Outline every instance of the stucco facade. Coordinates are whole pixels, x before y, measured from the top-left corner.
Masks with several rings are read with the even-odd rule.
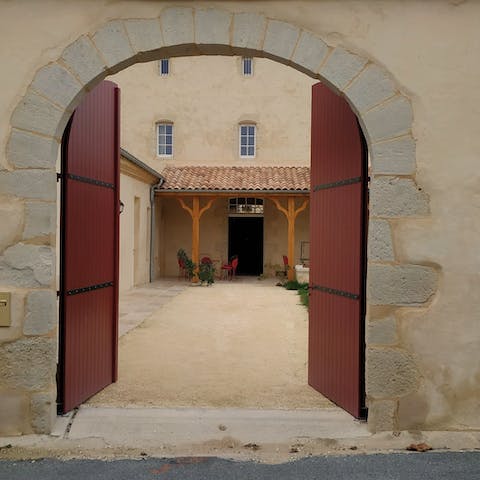
[[[242,56],[204,56],[200,57],[181,57],[169,59],[169,74],[161,76],[158,61],[135,65],[110,77],[121,89],[121,135],[123,147],[160,172],[168,165],[226,166],[231,165],[246,166],[308,166],[310,162],[310,142],[311,86],[317,81],[303,73],[268,59],[253,58],[253,75],[245,76],[242,71]],[[158,246],[158,266],[160,276],[175,276],[178,272],[176,253],[179,248],[184,248],[191,254],[191,219],[176,200],[158,199],[159,206],[165,213],[161,228],[169,233]],[[228,259],[228,202],[223,197],[202,217],[200,236],[200,252],[218,260],[217,267]],[[270,200],[265,200],[264,250],[263,273],[269,276],[283,269],[282,256],[287,254],[287,221]],[[239,125],[246,121],[256,124],[256,154],[254,158],[241,158],[239,150]],[[158,156],[156,124],[164,121],[172,122],[174,128],[172,157]],[[291,260],[293,265],[299,262],[301,242],[308,241],[308,220],[309,212],[308,207],[296,220],[295,258]],[[132,236],[122,230],[122,246],[132,242]],[[122,284],[127,273],[126,267],[121,267]],[[122,248],[121,260],[131,250]],[[232,192],[232,197],[245,195],[240,192]]]
[[[3,291],[12,292],[12,326],[0,328],[0,393],[2,401],[0,428],[3,433],[49,432],[55,410],[56,330],[54,244],[56,200],[55,165],[60,138],[69,116],[85,91],[106,76],[137,62],[180,55],[223,54],[266,56],[322,80],[346,97],[361,121],[372,159],[369,239],[366,385],[370,429],[478,429],[480,359],[478,355],[479,333],[478,175],[476,166],[480,150],[480,139],[477,133],[479,94],[477,86],[480,71],[477,21],[480,7],[477,2],[361,2],[267,2],[97,2],[13,2],[1,4],[0,23],[2,34],[2,90],[0,96],[0,223],[0,284]]]
[[[311,87],[316,81],[306,75],[271,60],[259,58],[253,60],[253,76],[244,76],[241,71],[241,57],[205,56],[201,57],[184,57],[170,59],[170,72],[166,77],[159,74],[158,62],[137,64],[109,78],[122,88],[122,146],[159,171],[166,165],[297,165],[308,166],[310,162],[310,121]],[[247,121],[257,125],[257,139],[256,154],[254,158],[241,158],[239,154],[239,124]],[[157,156],[155,124],[161,121],[171,121],[174,127],[173,155],[168,157]]]

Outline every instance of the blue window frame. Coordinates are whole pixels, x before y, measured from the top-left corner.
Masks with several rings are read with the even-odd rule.
[[[242,60],[242,67],[243,75],[245,76],[249,76],[253,75],[253,58],[249,57],[243,57]]]
[[[169,123],[158,123],[157,126],[158,148],[157,151],[159,156],[173,156],[173,124]]]
[[[160,65],[159,64],[160,70],[160,74],[163,76],[165,76],[169,74],[169,60],[167,57],[166,59],[162,59],[159,61]]]
[[[239,151],[240,157],[253,158],[256,154],[256,125],[252,124],[244,124],[240,126],[239,134],[240,140]]]

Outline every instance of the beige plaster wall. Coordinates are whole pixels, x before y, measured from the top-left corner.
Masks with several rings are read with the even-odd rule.
[[[311,86],[316,81],[304,74],[271,60],[258,58],[254,59],[254,74],[250,77],[241,75],[241,57],[206,56],[175,58],[170,59],[170,74],[166,76],[159,75],[158,61],[142,64],[137,64],[109,78],[120,86],[122,93],[122,146],[159,171],[166,165],[310,165],[310,108]],[[255,159],[239,158],[238,124],[247,121],[257,124],[257,149]],[[169,121],[174,123],[174,153],[172,157],[159,157],[156,152],[156,135],[155,124],[160,121]]]
[[[369,292],[369,316],[375,336],[369,338],[367,387],[373,428],[480,428],[480,371],[478,313],[480,309],[480,259],[478,252],[480,180],[477,165],[480,152],[478,129],[480,94],[477,83],[480,76],[478,26],[480,3],[472,1],[393,2],[376,0],[332,2],[299,2],[266,1],[262,2],[180,2],[195,7],[213,6],[232,12],[257,12],[312,32],[332,47],[342,47],[382,67],[413,108],[412,135],[416,143],[416,167],[407,173],[407,179],[387,177],[396,173],[374,165],[374,192],[372,206],[379,231],[393,231],[393,250],[369,266],[369,279],[376,279]],[[49,431],[55,396],[55,332],[54,311],[46,317],[33,335],[26,328],[29,308],[38,315],[40,298],[50,306],[54,303],[53,240],[54,225],[33,228],[28,212],[37,208],[51,215],[55,195],[45,190],[45,184],[54,190],[50,164],[40,163],[26,172],[16,193],[0,192],[1,252],[13,244],[6,260],[16,265],[25,265],[18,255],[32,255],[32,268],[42,272],[41,284],[25,288],[2,277],[1,288],[14,294],[13,326],[0,329],[0,384],[3,432]],[[10,134],[12,113],[24,96],[38,69],[60,57],[64,48],[84,34],[92,33],[109,20],[120,18],[157,18],[171,2],[83,0],[27,0],[0,3],[0,56],[3,73],[0,97],[0,176],[3,183],[14,166],[7,161],[6,145]],[[413,179],[417,182],[416,198],[422,198],[422,208],[397,211],[389,207],[409,204]],[[28,192],[40,185],[41,198],[27,203]],[[28,377],[32,359],[26,352],[33,351],[38,372]],[[414,293],[427,284],[425,298],[416,302]],[[394,271],[398,281],[389,283],[379,281]],[[60,101],[55,90],[41,95]],[[438,274],[438,289],[434,288],[432,269]],[[390,127],[396,121],[392,113],[388,118]],[[414,271],[417,283],[407,280]],[[393,386],[391,378],[403,380]],[[348,85],[341,86],[348,96]],[[44,138],[40,131],[32,136]],[[373,117],[366,112],[361,119]],[[373,92],[361,91],[361,97]],[[380,109],[386,115],[387,104]]]
[[[150,185],[133,178],[123,173],[120,177],[120,198],[124,205],[124,210],[120,217],[120,292],[125,291],[135,286],[144,284],[149,282],[150,270]],[[135,235],[134,231],[135,225],[135,200],[136,196],[139,200],[140,204],[139,216],[138,245],[138,252],[135,252],[134,243]],[[136,264],[135,260],[135,255],[139,256]]]

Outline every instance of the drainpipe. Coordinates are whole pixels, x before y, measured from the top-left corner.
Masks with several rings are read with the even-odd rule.
[[[150,246],[150,282],[152,282],[154,277],[154,244],[155,226],[156,228],[155,221],[155,192],[159,190],[163,184],[165,180],[162,176],[158,182],[150,187],[150,197],[151,211]]]

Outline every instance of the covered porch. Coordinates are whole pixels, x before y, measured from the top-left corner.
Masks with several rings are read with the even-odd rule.
[[[287,275],[290,280],[295,277],[295,265],[308,263],[307,245],[309,241],[309,167],[168,167],[161,173],[165,180],[162,186],[156,190],[159,229],[158,264],[161,277],[175,276],[179,272],[175,253],[183,247],[196,265],[203,256],[209,256],[218,267],[235,255],[239,257],[239,274],[272,277],[278,272],[284,270],[283,256],[288,257]]]

